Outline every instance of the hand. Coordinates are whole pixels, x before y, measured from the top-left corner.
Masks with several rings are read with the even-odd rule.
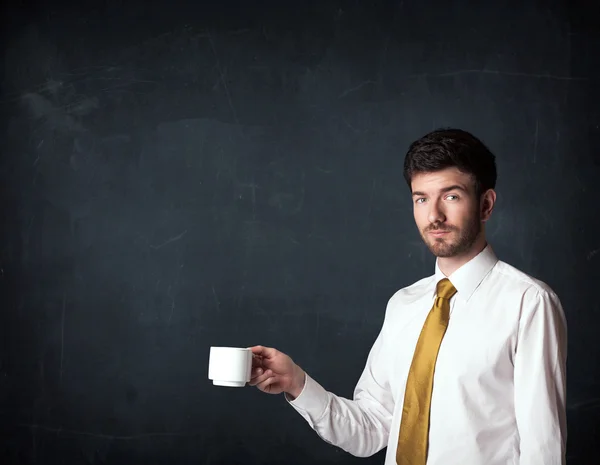
[[[289,356],[273,348],[261,346],[250,347],[253,353],[253,364],[250,385],[255,386],[260,390],[270,394],[278,394],[285,392],[293,398],[297,398],[304,386],[305,378],[305,373]]]

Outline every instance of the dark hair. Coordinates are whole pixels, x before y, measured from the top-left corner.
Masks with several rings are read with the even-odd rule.
[[[438,171],[450,167],[455,167],[463,172],[471,174],[475,181],[475,192],[479,196],[487,190],[495,188],[497,174],[494,154],[475,136],[464,130],[452,128],[445,128],[432,131],[412,143],[407,151],[404,163],[404,176],[410,189],[413,174]]]

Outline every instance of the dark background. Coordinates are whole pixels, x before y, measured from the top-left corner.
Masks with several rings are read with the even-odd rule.
[[[599,158],[600,16],[594,2],[411,2],[219,2],[134,2],[14,3],[3,6],[4,64],[2,79],[0,289],[0,462],[4,464],[382,464],[383,452],[370,459],[357,459],[323,442],[281,396],[269,396],[252,389],[215,388],[206,377],[209,345],[271,345],[287,353],[330,391],[350,397],[381,324],[387,299],[398,289],[432,273],[434,261],[416,231],[402,165],[408,143],[439,126],[459,126],[480,136],[498,156],[498,203],[487,232],[498,257],[549,283],[562,299],[569,323],[568,399],[569,464],[599,464],[600,370],[600,303],[595,294],[600,283]]]

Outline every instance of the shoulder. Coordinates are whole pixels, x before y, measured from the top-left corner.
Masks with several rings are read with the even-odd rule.
[[[398,290],[389,298],[387,306],[386,314],[396,309],[409,307],[425,297],[429,296],[433,297],[435,275],[431,275],[418,280],[412,284]]]
[[[400,301],[404,303],[411,302],[420,298],[425,294],[433,290],[433,286],[435,277],[432,275],[423,278],[410,285],[397,290],[390,298],[390,302]]]
[[[400,323],[418,308],[422,307],[422,301],[428,297],[433,298],[435,276],[431,275],[423,278],[405,287],[398,289],[388,300],[384,316],[383,327],[395,326]]]
[[[537,338],[532,340],[541,347],[545,344],[556,344],[560,346],[560,350],[566,355],[567,327],[567,318],[559,296],[548,283],[521,270],[503,261],[498,261],[493,270],[493,277],[500,287],[498,291],[504,303],[504,311],[509,307],[515,309],[517,317],[516,326],[519,341],[524,337]],[[517,344],[522,347],[523,341]]]
[[[566,328],[567,323],[565,313],[560,298],[548,283],[521,270],[503,261],[498,261],[489,277],[494,280],[492,286],[496,289],[494,295],[501,296],[506,305],[517,311],[519,327],[524,328],[530,328],[533,321],[542,322],[544,326]]]
[[[548,299],[555,301],[559,300],[557,294],[548,283],[536,277],[531,275],[508,263],[499,259],[490,274],[490,278],[501,287],[508,292],[522,295],[525,300],[532,301],[540,301]]]

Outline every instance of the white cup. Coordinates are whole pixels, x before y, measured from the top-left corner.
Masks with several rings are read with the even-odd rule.
[[[223,347],[214,347],[210,347],[208,378],[213,381],[213,385],[232,387],[243,387],[251,380],[252,360],[252,351],[247,348]]]

